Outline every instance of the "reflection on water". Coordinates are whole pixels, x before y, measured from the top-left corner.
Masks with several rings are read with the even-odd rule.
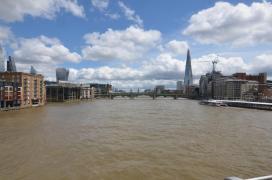
[[[117,100],[101,100],[76,104],[50,104],[44,107],[13,112],[0,113],[0,179],[47,180],[104,179],[171,179],[222,179],[228,176],[238,176],[246,178],[271,174],[272,166],[272,112],[233,108],[218,108],[198,105],[197,101],[181,100],[152,100],[148,99],[134,100]]]

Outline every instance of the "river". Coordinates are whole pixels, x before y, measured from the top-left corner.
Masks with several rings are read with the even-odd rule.
[[[229,176],[237,176],[244,178],[267,175],[272,173],[272,112],[266,111],[225,107],[213,107],[199,105],[197,101],[186,100],[160,99],[155,100],[147,99],[116,99],[112,100],[98,100],[90,102],[55,104],[49,104],[43,107],[10,112],[0,112],[0,180],[7,180],[103,180],[138,180],[142,179],[155,180],[172,180],[176,179],[193,180],[204,180],[222,179]]]

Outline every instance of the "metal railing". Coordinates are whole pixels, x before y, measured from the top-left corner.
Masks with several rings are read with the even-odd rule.
[[[272,180],[272,175],[267,176],[259,177],[247,179],[243,179],[236,177],[230,177],[223,179],[226,180]]]

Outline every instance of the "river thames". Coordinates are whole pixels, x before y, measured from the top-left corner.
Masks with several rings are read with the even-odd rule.
[[[43,107],[10,112],[0,112],[0,180],[7,180],[87,180],[91,179],[98,180],[137,180],[141,179],[166,180],[180,179],[191,180],[204,180],[222,179],[229,176],[238,176],[242,178],[269,175],[272,171],[272,113],[268,111],[222,107],[200,106],[197,101],[164,99],[151,100],[147,98],[132,100],[125,99],[105,100],[67,104],[49,104]]]

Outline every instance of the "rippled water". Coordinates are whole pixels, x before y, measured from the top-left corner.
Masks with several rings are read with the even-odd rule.
[[[164,99],[152,100],[148,99],[134,100],[115,99],[71,104],[49,104],[44,107],[13,112],[0,113],[0,179],[7,180],[11,179],[30,180],[48,180],[123,179],[135,180],[142,179],[193,179],[222,179],[228,176],[239,176],[244,178],[272,174],[272,112],[233,108],[220,108],[198,105],[197,101]]]

